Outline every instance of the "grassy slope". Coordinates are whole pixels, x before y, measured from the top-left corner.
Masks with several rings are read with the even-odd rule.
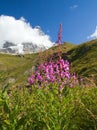
[[[12,81],[13,78],[16,82],[16,83],[20,82],[19,83],[23,81],[24,82],[26,82],[26,80],[29,74],[31,68],[35,63],[35,59],[36,61],[37,54],[29,55],[25,55],[24,57],[20,56],[11,55],[5,54],[0,54],[0,81],[1,85],[4,84],[6,84],[8,81],[10,77]]]
[[[41,60],[40,59],[39,54],[34,54],[24,55],[24,57],[17,56],[4,54],[0,54],[0,84],[3,85],[7,83],[10,77],[14,79],[16,84],[19,83],[25,83],[27,82],[27,78],[31,72],[31,68],[38,62]],[[89,75],[94,74],[97,78],[97,62],[96,58],[97,54],[97,40],[94,40],[92,41],[75,46],[75,45],[69,43],[65,43],[61,45],[61,49],[63,53],[67,52],[69,58],[71,63],[72,63],[74,71],[76,71],[78,74],[86,76]],[[44,52],[42,56],[44,60],[46,57],[46,55],[49,55],[58,51],[58,47],[56,46],[53,47],[45,52]]]
[[[70,61],[71,61],[73,66],[74,66],[74,70],[80,75],[87,76],[93,76],[97,77],[97,39],[95,40],[94,40],[81,44],[78,46],[74,48],[68,52]],[[97,78],[96,79],[97,81]]]

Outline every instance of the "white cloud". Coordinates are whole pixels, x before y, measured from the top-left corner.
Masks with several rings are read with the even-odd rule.
[[[43,45],[47,47],[53,46],[51,45],[54,44],[50,41],[50,37],[42,32],[42,29],[40,33],[40,28],[39,26],[36,28],[31,27],[30,23],[29,23],[22,17],[19,19],[15,19],[15,18],[11,16],[7,16],[1,15],[0,18],[0,46],[2,46],[5,41],[9,41],[19,45],[20,44],[24,42],[32,42],[38,45]]]
[[[87,39],[93,39],[97,38],[97,25],[96,28],[94,32],[89,36],[88,35]]]
[[[78,5],[74,5],[69,8],[73,10],[79,7],[78,6]]]

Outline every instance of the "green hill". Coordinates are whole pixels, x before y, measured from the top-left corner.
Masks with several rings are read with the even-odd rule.
[[[97,39],[90,41],[79,45],[69,51],[68,52],[69,57],[70,61],[72,64],[74,71],[78,73],[78,75],[84,76],[88,77],[87,76],[89,77],[92,76],[96,78],[96,82],[97,80],[97,57],[96,59],[97,53]]]
[[[23,84],[27,83],[27,79],[28,77],[33,71],[35,65],[40,62],[40,57],[38,53],[34,54],[18,55],[12,55],[4,54],[0,54],[0,86],[7,84],[10,81],[14,83],[12,84]],[[70,43],[65,43],[60,46],[62,54],[66,54],[67,53],[69,60],[72,65],[72,70],[73,70],[77,73],[82,76],[92,76],[90,75],[97,77],[97,62],[96,58],[97,54],[97,39],[79,45],[75,45]],[[47,50],[42,53],[42,62],[48,57],[53,54],[57,52],[58,50],[58,46],[53,46],[53,47]]]
[[[28,75],[32,73],[32,69],[31,69],[34,64],[35,64],[37,57],[38,54],[36,53],[37,54],[27,55],[12,55],[4,54],[0,54],[0,84],[3,85],[9,82],[10,81],[16,84],[19,83],[26,83],[27,77],[30,76]]]

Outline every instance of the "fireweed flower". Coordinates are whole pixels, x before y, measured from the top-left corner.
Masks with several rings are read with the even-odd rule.
[[[70,88],[74,87],[73,83],[70,83],[69,86]]]
[[[35,81],[34,82],[35,77],[33,76],[29,77],[28,80],[29,84],[33,84]]]
[[[59,68],[57,64],[55,64],[54,67],[54,72],[55,74],[59,74],[60,73]]]
[[[75,73],[71,76],[72,81],[73,79],[73,84],[76,85],[78,84],[78,79]]]
[[[51,83],[56,82],[61,84],[62,83],[61,87],[60,87],[61,89],[63,85],[64,87],[63,83],[65,83],[65,85],[69,83],[68,82],[71,78],[75,80],[76,78],[75,74],[73,75],[71,75],[69,70],[70,66],[68,61],[66,60],[65,62],[61,57],[61,59],[51,62],[52,61],[48,62],[45,62],[45,63],[38,66],[35,73],[35,76],[32,75],[29,79],[28,77],[28,80],[29,84],[39,83],[43,83],[46,84],[44,83],[48,84]],[[71,84],[70,86],[72,86]]]
[[[38,74],[37,72],[36,79],[38,81],[42,81],[42,77],[39,72]]]
[[[70,73],[69,72],[65,72],[65,77],[69,79],[70,79]]]

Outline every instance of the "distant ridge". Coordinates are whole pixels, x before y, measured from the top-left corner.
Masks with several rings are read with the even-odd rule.
[[[44,50],[46,49],[46,47],[42,45],[38,45],[30,42],[31,43],[25,42],[26,43],[17,44],[10,42],[6,41],[3,45],[4,46],[0,49],[0,53],[13,54],[22,54],[35,53],[39,52],[41,49]]]

